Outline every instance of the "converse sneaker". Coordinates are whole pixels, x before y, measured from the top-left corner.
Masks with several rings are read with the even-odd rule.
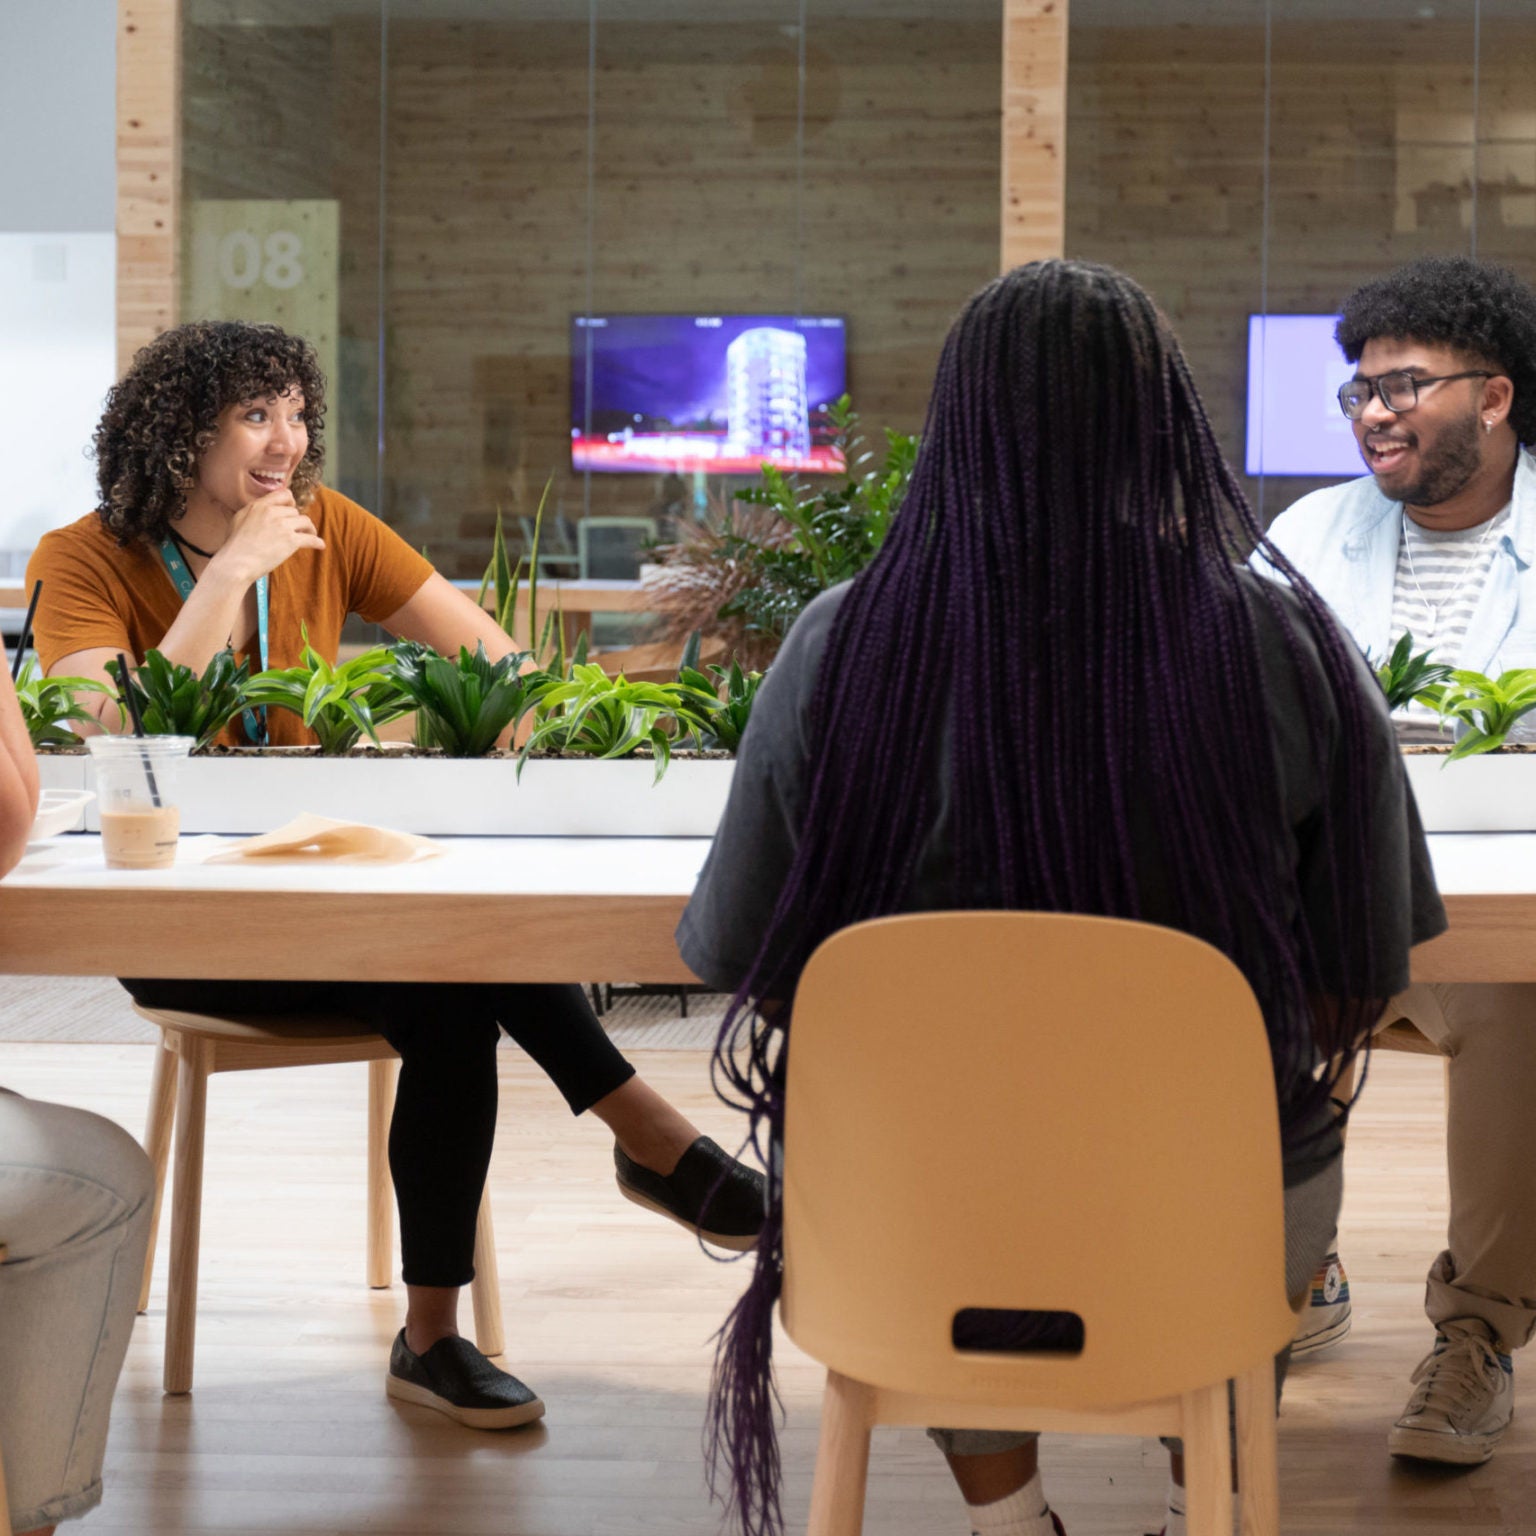
[[[1352,1313],[1348,1277],[1337,1252],[1330,1252],[1324,1258],[1312,1280],[1308,1303],[1301,1311],[1291,1349],[1292,1360],[1321,1352],[1343,1339],[1351,1327]]]
[[[1511,1420],[1513,1403],[1512,1358],[1496,1349],[1484,1325],[1472,1329],[1449,1337],[1438,1333],[1433,1348],[1413,1373],[1414,1388],[1404,1412],[1388,1433],[1388,1449],[1392,1454],[1443,1463],[1478,1464],[1488,1460]]]
[[[1058,1515],[1052,1510],[1047,1510],[1046,1513],[1051,1521],[1055,1536],[1066,1536],[1066,1532]],[[977,1532],[973,1530],[970,1536],[980,1536]]]

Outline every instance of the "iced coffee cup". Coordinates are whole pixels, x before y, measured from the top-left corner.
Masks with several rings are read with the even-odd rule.
[[[105,862],[108,868],[144,870],[168,867],[174,863],[180,827],[179,794],[181,771],[194,744],[193,737],[99,735],[87,738],[95,781]]]

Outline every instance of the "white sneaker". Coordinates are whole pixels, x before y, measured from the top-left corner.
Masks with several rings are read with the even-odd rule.
[[[1476,1464],[1488,1461],[1510,1421],[1513,1407],[1512,1358],[1498,1351],[1485,1332],[1471,1331],[1448,1338],[1438,1334],[1434,1347],[1413,1373],[1414,1388],[1404,1412],[1388,1433],[1388,1449],[1392,1454],[1443,1463]]]
[[[1324,1258],[1312,1281],[1308,1303],[1301,1311],[1291,1348],[1291,1360],[1317,1353],[1339,1342],[1350,1331],[1352,1315],[1348,1278],[1337,1252],[1330,1252]]]

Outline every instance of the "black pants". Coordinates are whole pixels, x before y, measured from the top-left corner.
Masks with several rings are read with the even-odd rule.
[[[548,1075],[577,1115],[634,1076],[634,1069],[608,1039],[579,986],[552,984],[391,983],[126,979],[121,983],[142,1006],[222,1014],[338,1013],[357,1020],[383,1036],[402,1057],[399,1084],[389,1143],[390,1166],[399,1207],[404,1280],[409,1284],[458,1287],[472,1280],[475,1225],[494,1138],[498,1090],[495,1053],[499,1027],[504,1029]]]

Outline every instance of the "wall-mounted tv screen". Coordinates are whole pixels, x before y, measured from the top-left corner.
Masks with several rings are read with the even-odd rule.
[[[572,466],[577,470],[608,472],[751,474],[767,463],[791,473],[840,473],[845,470],[828,409],[846,389],[845,320],[838,316],[608,314],[575,316],[572,321]]]
[[[1253,315],[1249,317],[1247,424],[1245,465],[1248,475],[1345,476],[1365,474],[1349,422],[1342,413],[1337,400],[1338,386],[1354,376],[1354,367],[1344,359],[1334,338],[1337,315]]]

